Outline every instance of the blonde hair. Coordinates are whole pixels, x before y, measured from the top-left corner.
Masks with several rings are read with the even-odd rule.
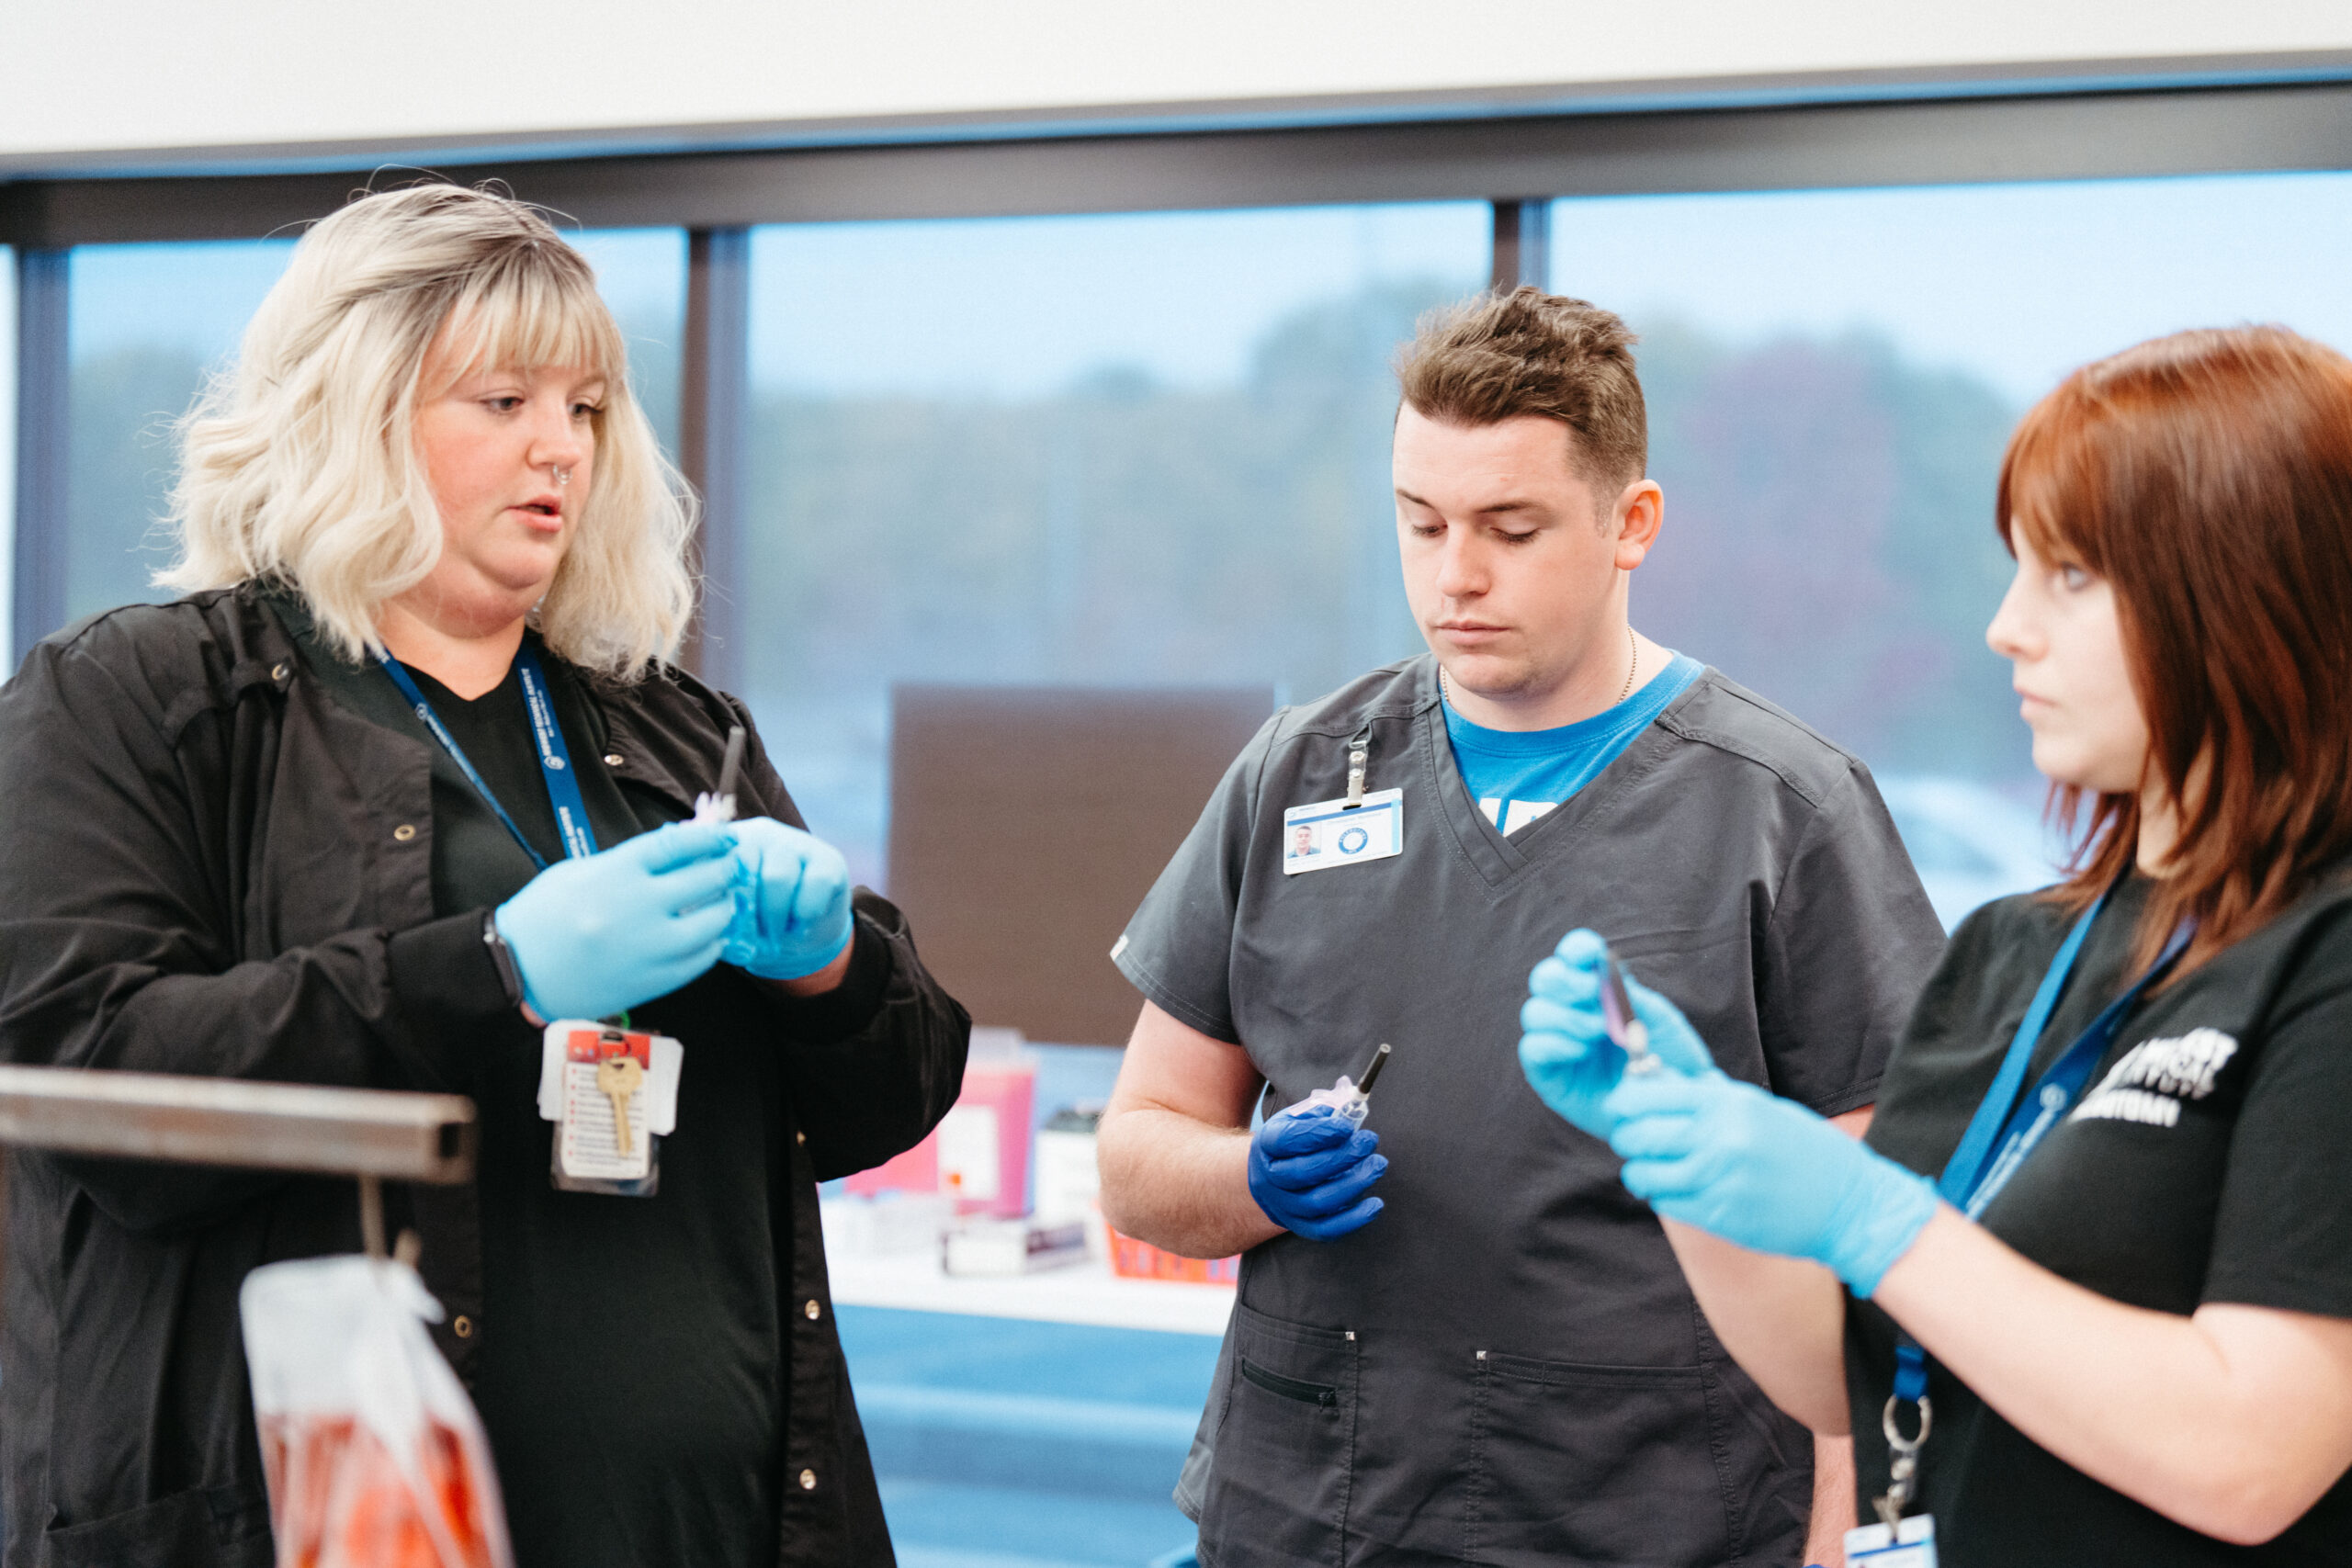
[[[447,323],[457,322],[450,357],[466,367],[585,367],[607,379],[607,396],[595,416],[592,481],[573,541],[533,619],[550,649],[575,664],[627,681],[674,649],[692,611],[693,587],[684,560],[694,502],[628,389],[625,344],[584,260],[535,209],[489,191],[431,184],[364,196],[311,228],[247,329],[235,367],[211,382],[179,425],[181,465],[169,514],[181,555],[156,582],[187,591],[262,579],[300,592],[324,637],[355,660],[382,649],[376,624],[382,604],[424,580],[441,556],[444,528],[413,434],[426,353]]]

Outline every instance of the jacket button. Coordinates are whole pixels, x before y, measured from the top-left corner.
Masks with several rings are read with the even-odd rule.
[[[813,1298],[806,1303],[804,1311],[807,1318],[812,1321],[818,1320],[820,1315],[820,1306],[819,1302]]]
[[[803,1469],[798,1475],[798,1483],[804,1491],[813,1491],[817,1484],[817,1478],[812,1469]]]
[[[416,835],[416,829],[414,825],[404,823],[397,826],[393,830],[392,836],[396,841],[406,842],[413,840]]]
[[[469,1316],[459,1314],[452,1322],[452,1331],[456,1337],[462,1339],[469,1338],[472,1336],[474,1325]]]
[[[621,766],[625,760],[621,753],[616,751],[605,753],[603,760],[607,765],[616,767]]]

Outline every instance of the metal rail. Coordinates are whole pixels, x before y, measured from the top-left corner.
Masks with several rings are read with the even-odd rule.
[[[88,1069],[0,1066],[0,1144],[79,1155],[353,1176],[360,1182],[363,1228],[370,1255],[384,1255],[380,1182],[385,1179],[446,1185],[472,1178],[477,1135],[474,1105],[464,1097]]]

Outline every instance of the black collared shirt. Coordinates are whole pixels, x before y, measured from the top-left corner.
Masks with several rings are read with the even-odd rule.
[[[890,1553],[831,1319],[814,1185],[912,1146],[955,1100],[968,1021],[924,971],[899,914],[869,892],[857,895],[860,953],[849,984],[807,1003],[726,970],[649,1008],[643,1019],[688,1043],[679,1134],[656,1201],[554,1194],[546,1189],[547,1133],[514,1084],[537,1081],[537,1037],[511,1005],[481,939],[481,908],[440,868],[443,830],[481,828],[442,786],[440,750],[407,714],[355,712],[252,587],[107,612],[42,642],[0,698],[0,1060],[334,1084],[462,1090],[482,1101],[485,1153],[476,1183],[387,1194],[391,1221],[421,1231],[425,1282],[449,1311],[435,1338],[477,1392],[495,1436],[519,1538],[533,1562],[691,1561],[698,1521],[645,1517],[663,1494],[648,1449],[714,1434],[735,1467],[732,1501],[714,1487],[687,1504],[739,1512],[756,1491],[779,1563],[887,1563]],[[6,1301],[0,1314],[0,1472],[10,1534],[0,1563],[268,1563],[266,1508],[236,1317],[237,1285],[259,1263],[357,1248],[355,1189],[343,1180],[11,1153]],[[566,671],[562,721],[575,755],[610,772],[590,808],[601,837],[685,813],[714,775],[740,705],[668,670],[627,687]],[[533,1522],[553,1413],[610,1410],[618,1399],[631,1432],[583,1418],[561,1437],[578,1455],[628,1471],[597,1498],[628,1513],[611,1552],[570,1551],[612,1516]],[[594,1324],[601,1372],[533,1328],[560,1296],[604,1289],[616,1321]],[[744,812],[800,820],[754,734],[741,795]],[[701,1094],[756,1083],[762,1092],[712,1107]],[[636,1264],[654,1246],[676,1247],[650,1280]],[[731,1342],[688,1341],[720,1320]],[[679,1274],[684,1253],[718,1264]],[[755,1450],[770,1474],[741,1475]],[[582,1279],[601,1258],[615,1280]]]

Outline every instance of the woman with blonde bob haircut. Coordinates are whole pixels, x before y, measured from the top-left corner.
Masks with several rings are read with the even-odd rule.
[[[1600,942],[1577,931],[1532,976],[1521,1057],[1532,1080],[1576,1085],[1571,1119],[1624,1156],[1623,1184],[1656,1210],[1714,1331],[1774,1401],[1823,1436],[1853,1435],[1870,1521],[1848,1540],[1849,1559],[1892,1568],[2346,1563],[2352,1554],[2352,360],[2275,326],[2177,333],[2077,370],[2026,416],[2004,460],[1996,517],[2018,570],[1986,636],[2011,665],[2036,762],[2080,834],[2072,875],[2054,888],[1994,902],[1963,921],[1894,1052],[1865,1145],[1766,1090],[1726,1079],[1671,1000],[1632,986],[1654,1059],[1636,1073],[1601,1015]]]
[[[363,197],[311,230],[248,331],[240,359],[183,423],[175,603],[112,610],[42,641],[0,696],[0,1060],[465,1093],[478,1103],[481,1156],[471,1187],[386,1195],[391,1222],[417,1233],[423,1278],[447,1311],[436,1337],[482,1410],[521,1568],[697,1562],[886,1563],[891,1555],[825,1292],[815,1184],[911,1147],[947,1110],[959,1086],[968,1020],[923,969],[899,911],[850,882],[840,854],[806,831],[742,705],[667,663],[690,615],[689,504],[629,393],[624,344],[585,261],[532,209],[493,193],[432,184]],[[356,1248],[360,1220],[347,1182],[13,1156],[0,1350],[0,1507],[14,1529],[0,1563],[270,1561],[268,1510],[237,1329],[237,1285],[258,1264]],[[537,1099],[548,1025],[614,1020],[679,1043],[673,1128],[555,1132]],[[698,808],[742,731],[733,811]]]

